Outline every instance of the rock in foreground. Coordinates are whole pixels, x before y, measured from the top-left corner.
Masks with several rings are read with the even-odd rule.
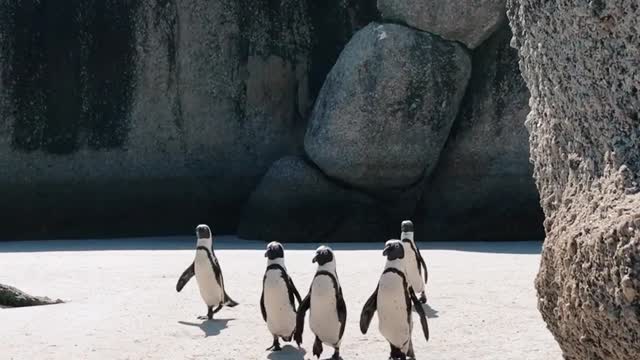
[[[545,228],[547,235],[543,251],[540,271],[536,280],[539,310],[562,349],[566,359],[632,360],[640,358],[640,197],[639,193],[640,155],[640,9],[636,0],[543,2],[538,0],[509,0],[509,16],[515,37],[513,44],[519,49],[524,77],[531,92],[531,111],[527,123],[531,136],[531,152],[535,175],[545,214]]]
[[[29,295],[18,289],[11,286],[0,284],[0,307],[22,307],[44,305],[59,304],[63,302],[61,299],[54,300],[50,299],[47,297],[42,297]]]

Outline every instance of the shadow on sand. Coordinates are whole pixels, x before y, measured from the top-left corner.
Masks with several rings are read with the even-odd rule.
[[[282,351],[272,352],[268,355],[267,359],[272,360],[304,360],[304,355],[305,357],[306,351],[302,348],[297,348],[291,345],[282,346]]]
[[[206,320],[199,323],[195,323],[183,321],[178,321],[179,324],[189,326],[197,327],[201,329],[206,337],[219,335],[223,329],[227,328],[227,323],[236,319],[215,319],[211,320]]]
[[[430,319],[437,318],[438,318],[438,311],[434,309],[428,304],[423,304],[422,306],[424,310],[426,317]]]
[[[68,251],[134,250],[193,250],[195,245],[195,237],[187,236],[176,236],[172,237],[153,237],[131,238],[107,239],[23,241],[0,241],[0,253],[17,252]],[[465,242],[417,242],[422,251],[438,250],[487,253],[524,254],[540,254],[542,245],[542,241],[522,241],[506,242],[469,241]],[[263,250],[266,244],[261,241],[239,239],[234,236],[217,236],[214,244],[215,250]],[[378,243],[373,242],[335,243],[328,243],[335,251],[362,250],[382,250],[385,240]],[[307,250],[311,251],[317,249],[318,243],[285,243],[286,250]]]

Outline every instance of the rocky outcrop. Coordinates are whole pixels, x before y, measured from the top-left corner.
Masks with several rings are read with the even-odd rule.
[[[473,73],[459,113],[433,175],[426,185],[422,204],[424,212],[419,216],[424,222],[423,239],[444,240],[458,239],[499,240],[531,240],[543,238],[542,213],[539,204],[539,198],[532,176],[532,167],[529,161],[528,134],[524,122],[529,111],[529,93],[519,71],[517,51],[510,47],[511,33],[507,23],[501,29],[473,53]]]
[[[355,35],[346,47],[327,78],[314,107],[305,137],[305,149],[311,160],[329,176],[357,187],[374,190],[412,185],[431,172],[437,160],[456,115],[470,72],[470,59],[460,45],[444,41],[430,34],[413,30],[401,25],[372,23]]]
[[[510,0],[508,13],[514,33],[514,45],[519,49],[523,74],[531,91],[531,112],[526,123],[530,131],[531,151],[535,176],[546,218],[544,223],[547,236],[543,250],[541,268],[536,280],[539,309],[567,359],[638,359],[640,354],[640,201],[638,184],[640,171],[640,48],[640,8],[635,0],[575,2],[544,2],[536,0]]]
[[[161,228],[171,223],[171,231],[188,229],[199,221],[211,223],[220,231],[233,231],[243,202],[272,162],[284,155],[300,153],[307,117],[316,92],[328,71],[326,61],[333,61],[352,33],[376,15],[368,0],[335,3],[333,10],[337,16],[333,22],[323,20],[324,15],[304,1],[283,0],[275,1],[148,1],[126,2],[85,0],[51,6],[41,1],[0,0],[0,166],[0,187],[6,195],[0,206],[0,214],[14,231],[4,228],[4,234],[57,233],[66,228],[85,235],[90,228],[103,235],[109,232],[167,232]]]
[[[506,0],[476,0],[472,1],[464,0],[378,0],[378,7],[385,20],[400,22],[408,25],[440,36],[448,40],[462,42],[470,49],[476,48],[494,32],[505,20],[505,6]]]
[[[2,284],[0,284],[0,308],[7,307],[21,307],[59,304],[64,302],[59,299],[53,300],[47,297],[33,296],[26,293],[14,287]]]
[[[412,204],[398,201],[402,196],[386,201],[354,189],[339,185],[327,177],[314,165],[300,157],[285,157],[274,163],[247,202],[238,231],[240,237],[248,239],[258,239],[266,241],[299,242],[362,241],[383,241],[396,234],[399,222],[414,212]],[[414,189],[404,197],[416,198],[418,189]]]

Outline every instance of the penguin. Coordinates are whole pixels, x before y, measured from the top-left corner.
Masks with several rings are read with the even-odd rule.
[[[414,240],[414,227],[412,221],[406,220],[401,223],[401,239],[406,257],[405,259],[406,269],[406,275],[410,284],[416,293],[420,293],[420,302],[424,305],[427,301],[425,290],[428,279],[428,272],[426,264]]]
[[[207,319],[209,320],[213,319],[213,315],[220,311],[223,306],[234,307],[239,304],[230,298],[225,290],[223,276],[218,260],[215,255],[212,246],[213,238],[211,230],[207,225],[201,224],[196,227],[197,243],[195,259],[193,263],[183,272],[178,281],[176,287],[177,292],[180,292],[189,280],[195,275],[199,288],[200,294],[207,307],[207,315],[198,317],[201,321]]]
[[[420,318],[423,332],[427,342],[429,338],[429,331],[426,316],[421,304],[405,275],[405,254],[403,244],[400,240],[388,240],[385,245],[383,255],[387,257],[385,268],[380,278],[376,289],[366,302],[362,310],[360,318],[360,328],[362,333],[366,334],[374,313],[378,311],[379,331],[389,341],[391,349],[390,359],[406,360],[407,357],[415,359],[412,341],[412,302]]]
[[[299,305],[302,301],[301,297],[286,269],[284,261],[284,247],[278,242],[272,242],[267,245],[265,255],[268,259],[267,266],[263,279],[263,287],[260,302],[262,316],[269,330],[273,336],[273,345],[265,350],[280,351],[279,337],[287,342],[291,341],[295,329],[296,321],[296,308],[295,299]]]
[[[336,360],[340,359],[340,347],[346,324],[347,312],[346,306],[336,270],[336,262],[332,249],[326,246],[319,246],[312,261],[318,264],[317,270],[307,295],[303,300],[297,312],[296,328],[294,338],[298,346],[302,343],[305,315],[306,311],[310,309],[310,316],[309,323],[312,331],[316,336],[313,348],[313,355],[319,358],[323,351],[323,343],[334,348],[334,353],[330,359]]]

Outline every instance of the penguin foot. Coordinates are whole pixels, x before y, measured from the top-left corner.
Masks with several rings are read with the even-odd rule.
[[[280,351],[282,350],[279,343],[278,339],[275,335],[274,337],[274,340],[272,346],[266,349],[268,351]]]
[[[216,311],[214,311],[212,306],[207,306],[207,315],[205,316],[199,316],[198,319],[201,320],[212,320],[213,316],[215,313],[215,312],[219,311],[220,308],[216,309]]]
[[[313,347],[313,355],[319,358],[323,351],[323,347],[322,343],[318,337],[316,335],[316,338]]]
[[[341,360],[341,358],[339,354],[339,348],[336,348],[334,352],[334,353],[330,359],[333,360]]]
[[[422,304],[426,304],[427,303],[427,299],[424,291],[423,291],[420,296],[419,300]]]
[[[406,355],[398,348],[390,344],[391,349],[390,353],[389,360],[406,360]]]
[[[408,351],[407,352],[407,358],[413,359],[415,360],[415,355],[413,347],[412,342],[410,342]]]

